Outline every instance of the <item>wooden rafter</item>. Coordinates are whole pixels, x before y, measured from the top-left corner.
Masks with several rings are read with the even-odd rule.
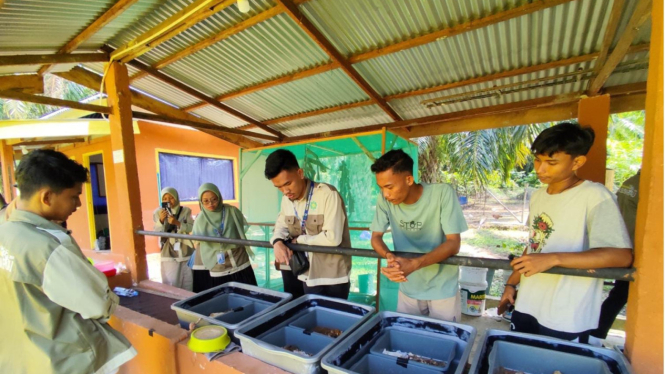
[[[66,54],[59,53],[57,54],[33,55],[24,55],[0,56],[0,66],[9,66],[28,65],[47,64],[77,63],[96,62],[103,62],[108,61],[108,55],[105,53],[92,53]]]
[[[138,57],[170,39],[194,25],[236,3],[236,0],[197,0],[148,31],[126,44],[116,50],[111,56],[112,60],[123,62],[128,62]]]
[[[139,0],[118,0],[114,5],[109,8],[106,12],[94,21],[80,33],[73,38],[58,51],[58,54],[67,54],[72,52],[101,29],[124,12],[126,10]],[[45,65],[39,69],[38,74],[42,75],[50,71],[52,65]],[[85,61],[88,62],[95,62],[93,61]]]
[[[449,37],[504,21],[527,14],[535,12],[568,2],[574,0],[541,0],[520,7],[497,13],[493,15],[438,31],[405,41],[401,42],[375,50],[354,55],[348,58],[348,62],[351,64],[382,56],[435,41],[440,38]],[[321,69],[321,66],[299,72],[295,74],[241,89],[232,93],[219,96],[217,99],[221,101],[244,95],[271,87],[277,85],[308,77],[314,75],[340,67],[340,65],[335,61],[331,64],[325,65],[329,69]],[[185,110],[193,110],[208,104],[198,102]]]
[[[258,121],[196,90],[176,80],[152,67],[135,60],[129,62],[129,65],[144,71],[158,79],[190,95],[206,102],[225,112],[241,119],[274,135],[280,140],[284,138],[283,134],[276,130],[272,129]],[[111,48],[106,45],[103,49],[111,54],[113,53]]]
[[[160,69],[181,59],[187,56],[197,52],[231,36],[236,34],[277,15],[283,12],[283,8],[279,5],[260,13],[248,19],[219,32],[219,33],[207,39],[203,40],[176,53],[162,60],[154,65],[155,68]]]
[[[172,118],[197,122],[205,124],[216,125],[211,122],[192,115],[162,102],[135,91],[131,91],[131,95],[132,105],[146,110],[155,114],[167,116]],[[73,82],[97,91],[101,84],[101,76],[79,67],[76,67],[68,72],[55,73],[56,75]],[[200,130],[214,136],[245,148],[254,148],[262,145],[261,143],[236,134],[224,134],[207,130]]]
[[[333,62],[308,69],[284,76],[265,82],[245,88],[229,93],[223,94],[215,98],[218,101],[228,100],[262,90],[278,85],[301,79],[339,68],[340,64]],[[200,102],[192,105],[183,109],[186,111],[190,111],[208,105],[206,102]]]
[[[0,91],[0,98],[8,99],[47,105],[71,108],[106,114],[110,114],[111,110],[110,107],[91,104],[81,103],[79,102],[48,97],[28,94],[12,90],[7,90],[3,91]]]
[[[62,144],[78,143],[82,143],[86,141],[86,138],[77,138],[55,139],[33,140],[23,140],[23,139],[16,143],[11,144],[14,146],[42,146]]]
[[[437,115],[363,127],[311,134],[287,138],[289,143],[328,137],[354,134],[364,132],[380,130],[384,127],[392,131],[399,131],[409,126],[412,130],[407,137],[417,137],[438,134],[432,130],[432,126],[442,126],[447,123],[456,123],[457,130],[448,132],[469,131],[494,127],[511,126],[520,124],[541,122],[574,118],[576,114],[577,103],[582,94],[572,93],[530,100],[498,105],[487,107]],[[612,97],[612,113],[624,111],[643,109],[646,89],[646,84],[643,82],[607,88],[605,92]],[[540,113],[535,121],[531,115],[523,118],[531,118],[530,122],[503,122],[499,118],[505,114],[512,113],[525,113],[532,110],[532,113]],[[563,108],[575,108],[571,115],[560,117],[548,117],[549,111],[543,111],[539,109],[556,107]],[[421,130],[424,126],[431,128],[427,133]],[[476,126],[481,126],[477,128],[472,127],[471,122]],[[511,115],[505,118],[513,118]]]
[[[601,89],[616,67],[623,59],[628,52],[633,41],[642,26],[651,16],[652,0],[639,0],[630,20],[616,46],[598,72],[597,76],[593,79],[589,86],[587,93],[590,95],[595,95],[599,93]]]
[[[373,101],[387,113],[393,120],[398,121],[402,119],[389,105],[365,80],[352,66],[351,64],[325,37],[300,11],[296,5],[290,0],[275,0],[285,8],[285,11],[296,24],[312,38],[323,51],[327,53],[334,62],[339,63],[341,68],[369,97]]]
[[[477,29],[486,27],[490,25],[506,21],[510,19],[515,18],[569,2],[574,0],[542,0],[504,11],[482,18],[464,23],[438,31],[400,42],[372,51],[357,54],[349,58],[350,63],[356,63],[426,44],[442,38],[446,38]]]
[[[614,0],[614,1],[604,36],[594,70],[596,73],[601,69],[605,62],[610,51],[611,46],[617,31],[618,26],[623,14],[623,10],[626,0]]]
[[[39,94],[44,92],[44,86],[43,77],[36,74],[25,74],[21,75],[14,75],[0,76],[0,91],[9,90],[18,91],[29,94]]]
[[[263,134],[223,127],[218,125],[205,124],[200,122],[181,119],[177,119],[162,115],[157,115],[140,112],[133,112],[133,116],[134,118],[148,121],[161,122],[187,126],[197,129],[204,130],[208,130],[216,132],[227,133],[253,137],[266,140],[273,141],[280,140],[276,137],[270,136]]]

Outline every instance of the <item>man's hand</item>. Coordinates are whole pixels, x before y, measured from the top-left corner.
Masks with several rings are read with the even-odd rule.
[[[159,219],[162,224],[164,223],[168,215],[168,213],[166,209],[162,209],[159,214]]]
[[[396,256],[396,260],[395,260],[398,264],[399,269],[403,272],[404,277],[408,277],[412,273],[417,270],[421,269],[421,262],[419,258],[405,258]]]
[[[558,258],[556,254],[552,253],[547,253],[545,254],[542,253],[538,254],[532,254],[524,255],[511,261],[511,265],[514,270],[527,277],[546,271],[558,265]]]
[[[515,305],[515,300],[516,290],[514,287],[506,286],[502,295],[498,308],[498,314],[501,315],[508,309],[509,305]]]
[[[169,224],[174,225],[178,227],[180,227],[181,224],[174,216],[170,215],[169,214],[168,219]]]
[[[380,272],[390,280],[397,283],[406,282],[407,278],[405,277],[403,272],[397,267],[383,267]]]
[[[387,278],[394,282],[406,282],[409,275],[420,268],[421,262],[418,258],[414,259],[405,258],[396,256],[391,253],[387,253],[386,258],[388,261],[388,267],[382,268],[381,271]]]
[[[273,246],[276,261],[281,264],[288,264],[290,259],[292,255],[292,251],[281,241],[277,241]]]

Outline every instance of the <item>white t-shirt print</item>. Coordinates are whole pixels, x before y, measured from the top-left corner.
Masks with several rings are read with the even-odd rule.
[[[530,226],[528,253],[580,252],[595,248],[631,248],[631,243],[614,196],[602,184],[585,181],[578,186],[558,194],[552,195],[548,194],[545,187],[535,192],[531,198],[529,220]],[[534,316],[542,326],[555,330],[573,333],[583,332],[597,327],[602,301],[602,290],[603,280],[591,278],[540,273],[529,277],[521,276],[520,289],[516,303],[516,310]]]

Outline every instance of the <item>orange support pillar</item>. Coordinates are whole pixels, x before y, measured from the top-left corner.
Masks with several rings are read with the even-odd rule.
[[[626,334],[626,352],[634,368],[636,373],[663,373],[663,290],[663,161],[663,78],[663,1],[653,1],[651,44],[647,90],[643,164],[640,181],[635,240],[635,255],[636,281],[630,285],[627,313]]]
[[[15,196],[14,189],[13,185],[15,184],[14,169],[14,155],[13,146],[9,145],[5,140],[1,140],[1,147],[0,154],[1,156],[0,161],[2,168],[3,190],[3,196],[8,204]]]
[[[581,178],[604,184],[605,182],[607,147],[606,145],[607,141],[608,125],[610,112],[610,95],[602,95],[580,100],[578,110],[578,122],[583,126],[590,126],[595,132],[595,141],[587,156],[587,163],[579,170],[578,174]]]
[[[129,80],[126,66],[114,61],[108,70],[105,82],[108,96],[108,104],[113,110],[109,117],[111,134],[111,143],[116,181],[114,188],[118,206],[122,207],[123,214],[118,217],[110,216],[111,236],[113,250],[120,249],[125,255],[129,262],[128,267],[131,273],[133,283],[137,284],[142,280],[147,279],[147,266],[144,237],[136,234],[135,230],[142,229],[142,213],[139,186],[138,171],[135,150],[131,104],[131,96],[129,88]]]

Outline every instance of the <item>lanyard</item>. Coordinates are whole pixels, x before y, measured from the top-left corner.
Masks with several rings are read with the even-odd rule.
[[[305,230],[305,225],[308,218],[308,214],[314,188],[314,183],[312,180],[310,183],[310,187],[308,196],[303,217],[301,221],[301,235],[305,235],[307,234]],[[293,207],[296,218],[300,219],[300,218],[294,204],[293,203]]]
[[[221,238],[224,231],[225,224],[225,220],[226,208],[225,210],[223,206],[222,211],[222,217],[221,224],[219,228],[220,229],[215,229],[216,233]]]

